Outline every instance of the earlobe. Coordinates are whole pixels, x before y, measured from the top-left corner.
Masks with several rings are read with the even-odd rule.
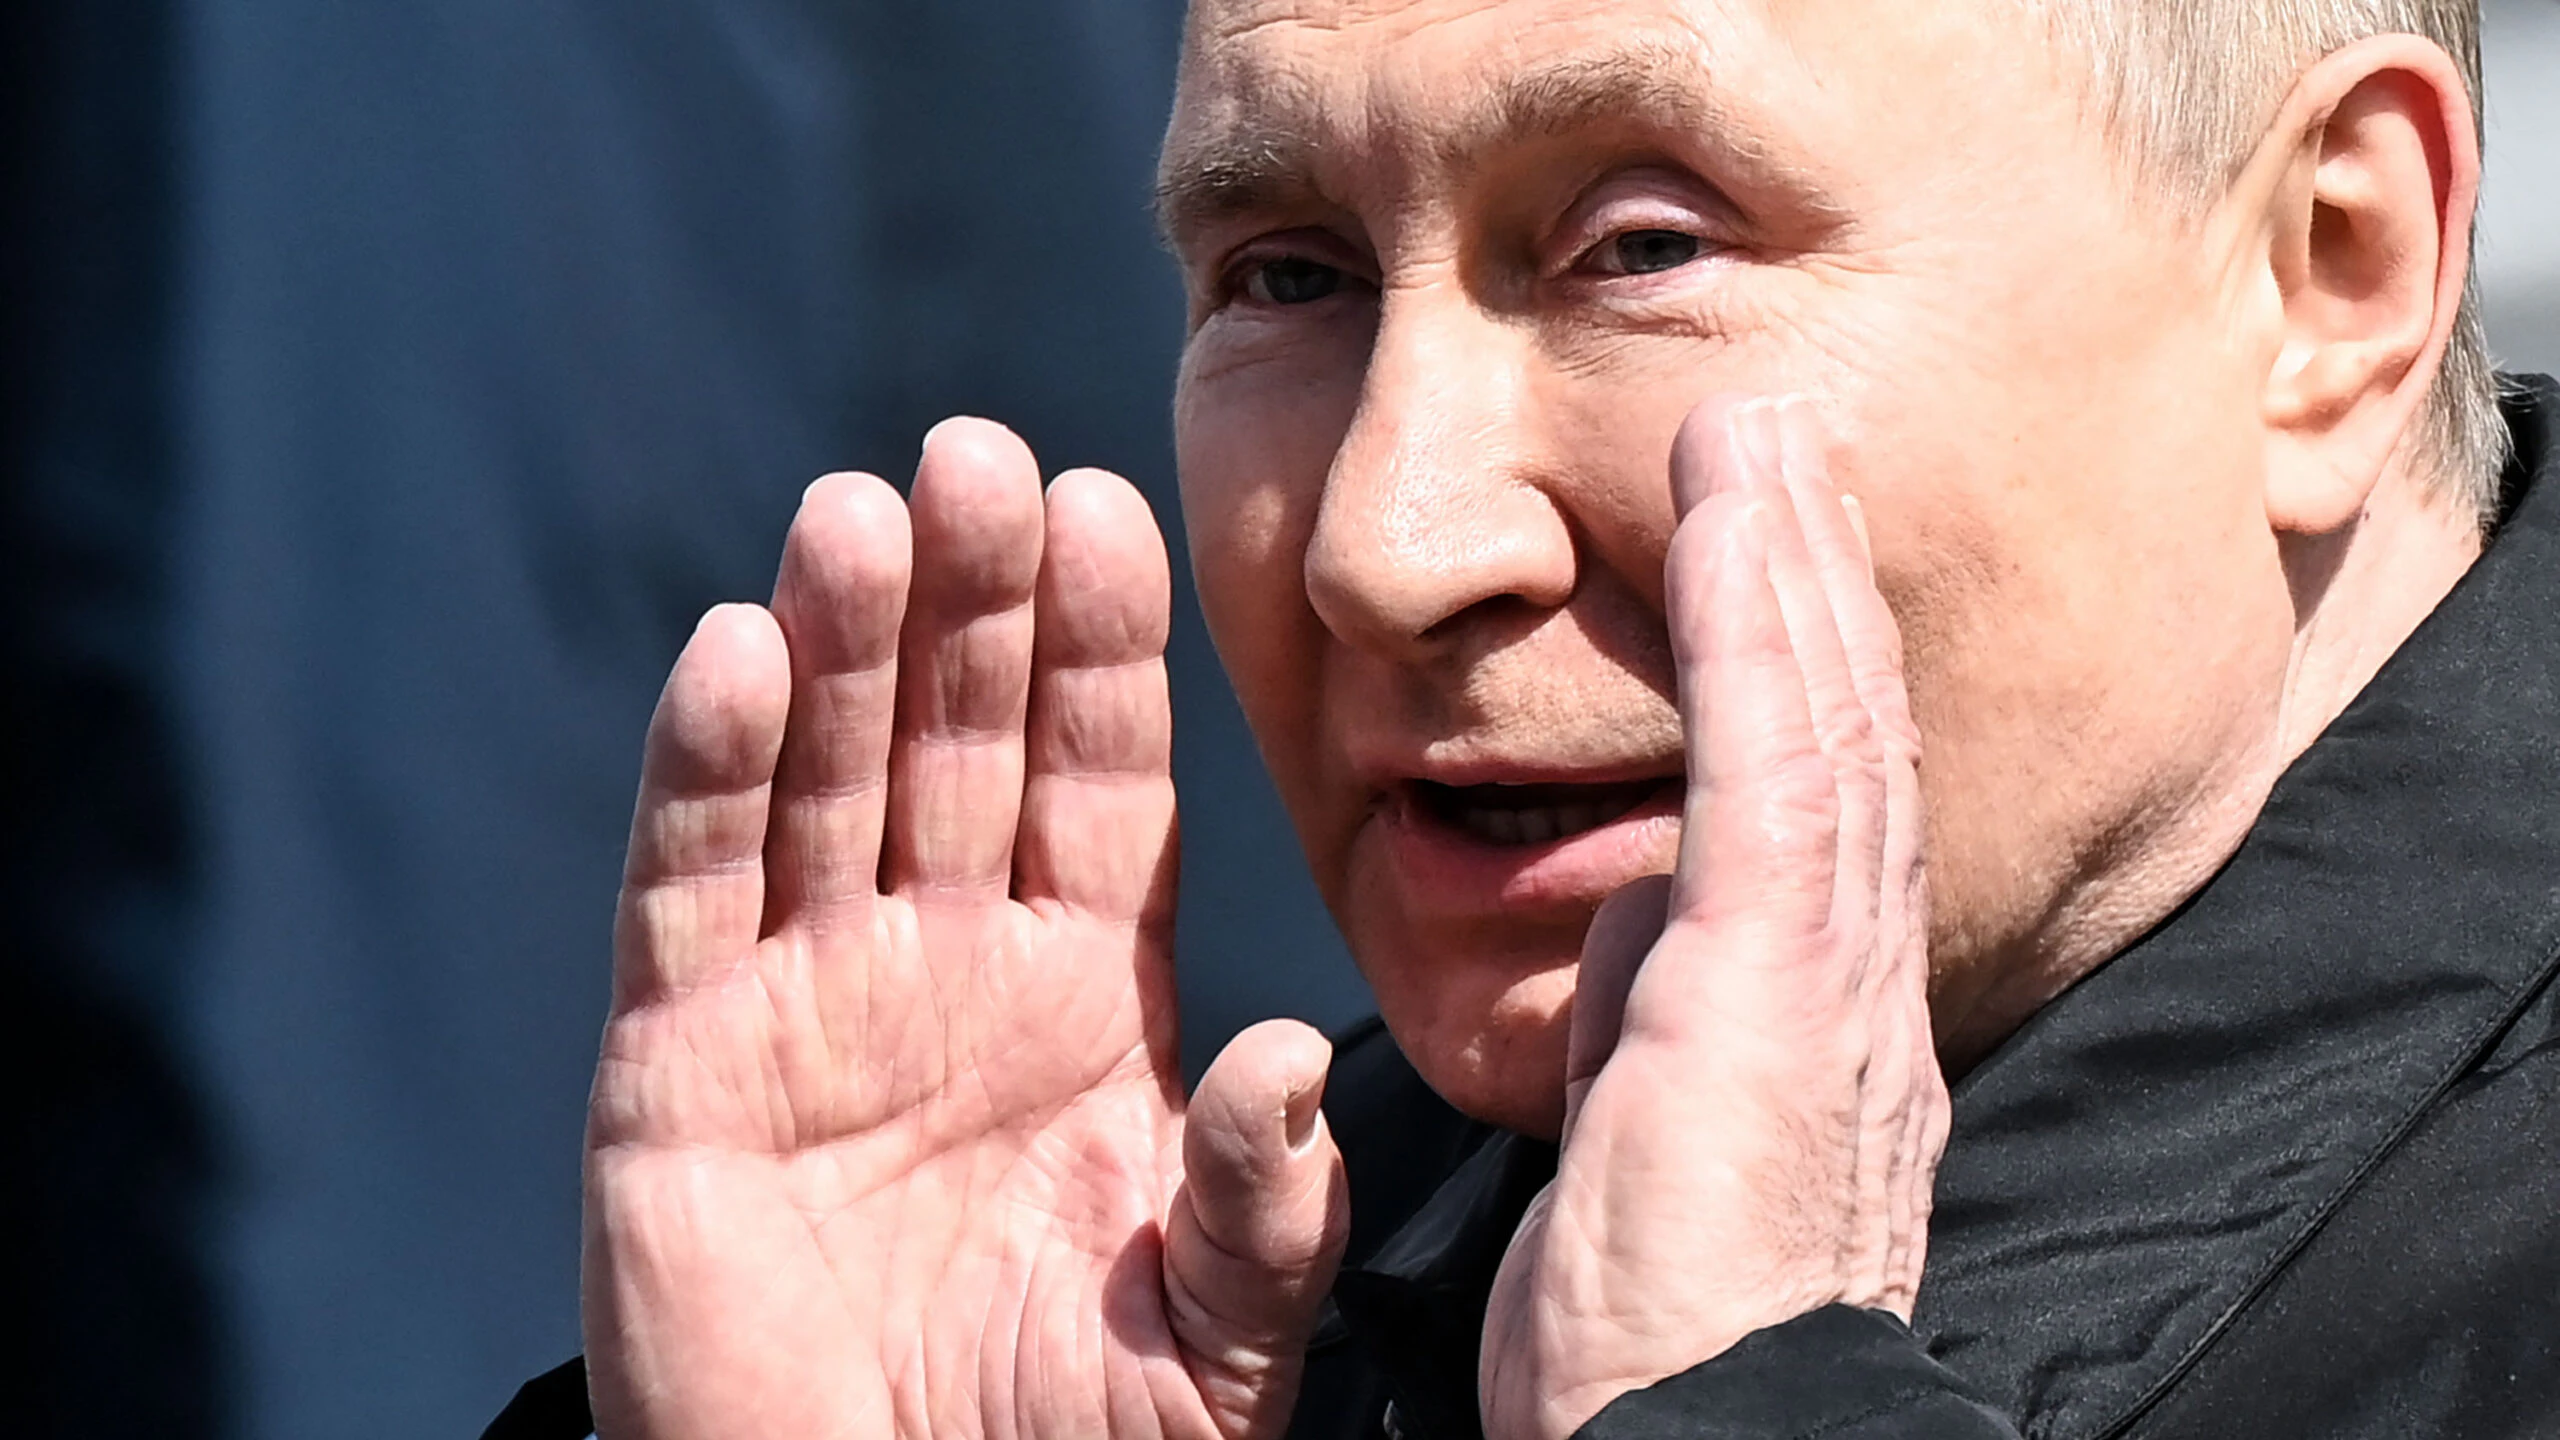
[[[2281,532],[2325,535],[2353,523],[2393,464],[2401,462],[2461,304],[2479,159],[2467,89],[2449,56],[2416,36],[2386,36],[2349,46],[2314,66],[2298,85],[2253,169],[2263,175],[2269,262],[2280,304],[2282,337],[2269,372],[2262,406],[2271,444],[2267,501],[2270,523]]]
[[[2352,523],[2362,512],[2392,452],[2373,420],[2366,400],[2376,389],[2388,390],[2398,372],[2405,373],[2411,357],[2387,345],[2336,343],[2287,350],[2270,382],[2264,410],[2279,456],[2269,470],[2267,507],[2270,524],[2278,532],[2306,535],[2332,534]]]

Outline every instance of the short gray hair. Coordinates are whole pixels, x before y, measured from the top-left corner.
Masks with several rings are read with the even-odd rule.
[[[2218,199],[2257,148],[2276,110],[2305,68],[2320,58],[2370,35],[2408,33],[2431,40],[2450,55],[2466,77],[2475,117],[2481,101],[2479,0],[2043,0],[2063,40],[2092,61],[2100,116],[2142,183],[2189,213],[2199,213]],[[2490,520],[2509,445],[2475,283],[2466,292],[2449,345],[2420,417],[2415,458],[2440,493]]]

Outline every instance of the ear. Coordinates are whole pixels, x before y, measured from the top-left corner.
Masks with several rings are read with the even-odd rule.
[[[2278,328],[2262,404],[2270,442],[2267,506],[2270,523],[2280,534],[2331,535],[2354,523],[2412,435],[2464,297],[2481,156],[2465,78],[2443,49],[2417,36],[2391,35],[2361,41],[2324,58],[2300,79],[2234,193],[2259,205],[2276,304],[2268,316]]]

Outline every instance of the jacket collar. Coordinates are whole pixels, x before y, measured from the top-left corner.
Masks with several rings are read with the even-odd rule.
[[[1915,1332],[2039,1436],[2117,1433],[2173,1383],[2456,1078],[2477,1063],[2552,974],[2560,940],[2560,639],[2560,386],[2533,379],[2506,406],[2518,458],[2507,474],[2503,521],[2488,552],[2343,714],[2279,781],[2241,849],[2210,883],[2161,926],[2041,1012],[1958,1085]],[[1434,1439],[1475,1435],[1476,1342],[1495,1269],[1526,1205],[1553,1172],[1554,1148],[1498,1134],[1461,1165],[1405,1226],[1336,1283],[1340,1319],[1380,1366],[1402,1409]]]
[[[1431,1440],[1463,1440],[1480,1435],[1476,1364],[1490,1291],[1501,1260],[1530,1203],[1556,1173],[1556,1147],[1497,1130],[1468,1157],[1407,1222],[1361,1263],[1340,1273],[1332,1293],[1339,1317],[1384,1374],[1410,1435]]]

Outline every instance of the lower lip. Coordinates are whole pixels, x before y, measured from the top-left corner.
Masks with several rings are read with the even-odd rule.
[[[1443,917],[1587,910],[1638,877],[1667,872],[1676,856],[1681,798],[1675,789],[1606,824],[1541,845],[1506,846],[1480,840],[1458,827],[1439,822],[1399,799],[1383,806],[1374,823],[1382,829],[1388,859],[1412,915]]]

